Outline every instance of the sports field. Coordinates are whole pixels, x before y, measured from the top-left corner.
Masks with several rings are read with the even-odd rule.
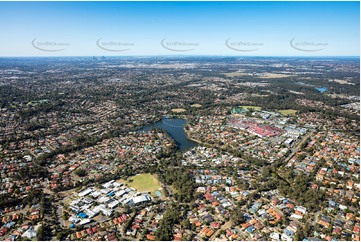
[[[154,196],[154,192],[160,189],[161,188],[160,183],[154,175],[147,173],[143,173],[145,174],[139,174],[128,178],[125,183],[126,183],[127,186],[134,188],[139,192],[151,192]]]
[[[190,106],[192,107],[199,108],[203,106],[200,104],[194,104]]]
[[[258,77],[260,78],[284,78],[289,77],[292,75],[277,73],[263,73],[263,75],[261,76]]]
[[[246,73],[236,72],[232,72],[228,73],[221,73],[228,77],[235,77],[248,75]]]
[[[182,108],[178,108],[176,109],[172,109],[172,112],[179,113],[184,112],[187,110]]]
[[[286,116],[287,115],[295,115],[298,110],[288,109],[286,110],[278,110],[279,114],[280,112],[281,114]]]
[[[262,107],[258,106],[240,106],[241,108],[248,109],[248,110],[251,109],[258,111],[262,110]]]

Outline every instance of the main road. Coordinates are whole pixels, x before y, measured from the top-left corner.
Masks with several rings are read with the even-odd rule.
[[[283,164],[285,164],[298,152],[301,147],[302,144],[309,138],[313,135],[314,135],[314,132],[310,132],[310,133],[303,137],[303,139],[298,143],[296,147],[293,148],[291,154],[290,154],[286,157],[284,161],[286,162]]]
[[[63,206],[59,205],[58,204],[57,210],[57,214],[58,220],[60,224],[60,225],[63,229],[65,226],[64,221],[62,217],[63,213]]]

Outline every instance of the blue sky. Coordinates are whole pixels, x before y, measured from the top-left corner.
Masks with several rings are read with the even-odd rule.
[[[263,56],[359,56],[360,37],[360,9],[359,2],[0,2],[0,56],[82,56],[105,55],[220,55]]]

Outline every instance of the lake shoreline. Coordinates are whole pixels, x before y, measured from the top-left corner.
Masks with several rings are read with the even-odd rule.
[[[155,128],[159,128],[167,132],[168,135],[173,139],[174,139],[178,147],[178,150],[182,152],[188,151],[190,149],[200,144],[201,143],[189,137],[185,129],[185,127],[187,123],[187,119],[182,117],[182,118],[178,117],[174,118],[175,117],[168,118],[170,117],[163,117],[161,120],[144,126],[140,129],[137,131],[149,131]]]

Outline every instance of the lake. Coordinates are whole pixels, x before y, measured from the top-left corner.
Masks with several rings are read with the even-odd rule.
[[[186,120],[177,118],[176,119],[170,118],[164,118],[160,121],[156,122],[155,123],[144,126],[140,131],[146,131],[146,132],[151,130],[154,128],[160,128],[166,131],[176,142],[178,146],[180,151],[185,151],[190,149],[198,145],[198,143],[188,139],[185,132],[184,131],[184,127],[186,123]]]

